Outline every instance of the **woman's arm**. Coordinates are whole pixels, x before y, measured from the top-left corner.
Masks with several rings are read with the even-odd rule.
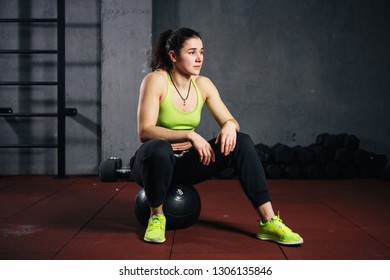
[[[161,100],[164,95],[164,91],[167,87],[167,80],[164,76],[164,72],[154,72],[147,75],[143,80],[140,87],[140,91],[137,116],[137,122],[138,136],[141,142],[145,142],[152,139],[163,139],[168,141],[171,143],[175,143],[189,141],[189,135],[190,131],[176,131],[157,126],[157,122],[159,111],[159,107]]]
[[[217,122],[221,128],[221,129],[217,136],[216,143],[220,143],[221,148],[221,152],[227,155],[235,148],[236,140],[236,134],[240,129],[239,123],[232,115],[222,100],[218,91],[214,84],[208,78],[204,77],[199,77],[196,81],[197,85],[205,96],[205,101],[210,111]]]

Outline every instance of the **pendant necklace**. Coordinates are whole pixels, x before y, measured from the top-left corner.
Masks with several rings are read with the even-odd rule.
[[[181,93],[180,93],[173,80],[174,79],[171,79],[172,83],[174,86],[181,99],[183,100],[183,106],[187,105],[186,104],[186,100],[188,99],[190,91],[191,85],[191,78],[190,81],[188,90],[187,95],[184,99]]]

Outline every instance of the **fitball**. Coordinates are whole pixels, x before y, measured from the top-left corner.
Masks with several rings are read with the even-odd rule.
[[[191,185],[180,185],[176,186],[172,186],[168,191],[163,205],[163,210],[167,220],[166,229],[179,229],[191,226],[196,222],[200,214],[201,208],[201,202],[200,197],[196,189]],[[150,216],[150,207],[146,197],[143,187],[138,193],[135,199],[135,214],[137,219],[140,224],[146,227]]]

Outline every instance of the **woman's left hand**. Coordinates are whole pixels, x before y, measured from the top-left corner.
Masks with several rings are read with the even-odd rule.
[[[215,144],[220,144],[221,149],[221,153],[222,153],[226,156],[230,154],[234,149],[236,145],[236,139],[237,135],[236,128],[236,124],[232,121],[227,121],[222,127],[216,138]]]

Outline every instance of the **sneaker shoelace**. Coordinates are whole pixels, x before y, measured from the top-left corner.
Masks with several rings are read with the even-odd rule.
[[[154,228],[159,227],[161,229],[163,228],[163,224],[160,220],[158,216],[154,215],[156,216],[152,216],[152,227]]]
[[[277,223],[277,227],[278,229],[280,228],[283,230],[281,231],[287,232],[291,232],[292,230],[284,224],[281,218],[280,219],[280,214],[278,210],[278,215],[276,216],[272,219],[271,218],[271,222],[276,223]]]

